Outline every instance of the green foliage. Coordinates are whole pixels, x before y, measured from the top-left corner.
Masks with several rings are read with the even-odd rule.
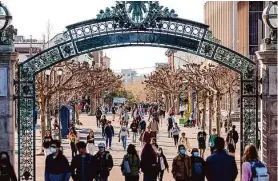
[[[110,93],[106,95],[104,99],[106,103],[111,103],[113,102],[113,98],[116,97],[120,97],[125,98],[127,99],[127,103],[130,104],[135,103],[136,101],[135,97],[131,91],[128,91],[124,88],[120,88],[112,92],[110,92]]]

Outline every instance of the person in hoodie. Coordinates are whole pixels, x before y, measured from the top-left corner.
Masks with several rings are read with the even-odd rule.
[[[17,181],[16,175],[13,167],[10,161],[10,160],[9,156],[7,152],[1,152],[0,155],[0,181]]]
[[[63,154],[60,148],[61,144],[59,140],[52,140],[51,144],[50,145],[50,152],[51,154],[47,156],[45,163],[45,181],[69,181],[71,175],[69,163],[67,159]]]
[[[76,146],[78,150],[79,154],[75,156],[72,160],[71,165],[71,169],[72,177],[74,181],[92,181],[96,176],[96,170],[97,166],[95,157],[86,152],[86,143],[82,141],[79,141],[76,145]]]

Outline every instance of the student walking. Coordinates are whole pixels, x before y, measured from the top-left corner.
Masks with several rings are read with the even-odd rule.
[[[209,137],[209,141],[208,139],[209,143],[211,154],[213,154],[215,147],[215,138],[219,136],[216,134],[216,129],[214,128],[212,129],[212,133]]]
[[[206,137],[207,135],[204,128],[203,127],[201,132],[200,130],[197,135],[198,144],[200,153],[200,157],[204,158],[204,154],[206,149]]]
[[[179,128],[177,123],[175,123],[174,127],[172,129],[172,134],[174,139],[174,143],[176,147],[178,144],[179,138],[180,128]]]
[[[184,132],[181,134],[181,137],[179,139],[178,145],[184,145],[185,149],[188,151],[190,151],[190,144],[189,140],[186,136]]]
[[[96,115],[97,127],[100,127],[100,121],[102,114],[102,112],[99,106],[96,111]]]
[[[108,120],[107,120],[105,115],[103,115],[100,121],[100,122],[102,129],[102,136],[104,139],[105,135],[105,130],[104,132],[105,127],[108,123]]]
[[[11,163],[10,160],[10,158],[7,152],[0,152],[0,180],[3,181],[17,181],[17,178],[15,173],[14,168]]]
[[[121,139],[122,143],[122,145],[125,151],[126,149],[127,141],[127,137],[129,134],[127,127],[125,125],[121,126],[119,134],[119,143]]]
[[[71,174],[69,163],[67,159],[63,154],[60,148],[62,146],[61,145],[60,141],[56,140],[52,140],[50,144],[50,155],[47,156],[45,163],[45,181],[69,181]],[[0,179],[1,181],[3,180],[1,179]]]
[[[125,177],[125,181],[139,181],[139,177],[140,163],[140,159],[137,152],[135,148],[135,145],[131,144],[130,144],[127,149],[127,153],[128,154],[124,155],[123,160],[121,166],[121,170],[123,174]]]
[[[192,156],[190,157],[191,161],[192,168],[192,172],[191,176],[190,181],[205,181],[205,162],[203,158],[201,156],[200,158],[199,152],[197,148],[193,148],[191,154],[192,152]]]
[[[136,138],[138,130],[138,123],[137,125],[136,120],[133,120],[132,124],[130,126],[132,133],[132,142],[135,143],[136,143]]]
[[[110,150],[112,149],[111,147],[112,141],[112,137],[114,137],[114,129],[112,125],[111,126],[111,121],[109,121],[107,126],[105,128],[106,144],[106,148],[108,148],[108,145]]]
[[[236,150],[236,145],[238,141],[239,138],[238,133],[235,129],[237,127],[234,125],[233,124],[232,128],[228,133],[226,139],[226,143],[228,144],[232,144]]]
[[[172,139],[172,133],[173,132],[171,132],[174,125],[174,121],[173,116],[169,116],[167,120],[168,120],[168,125],[167,123],[168,127],[168,138],[170,138],[171,137]]]
[[[107,151],[106,152],[104,143],[100,143],[98,146],[99,150],[95,156],[96,162],[96,181],[108,181],[108,178],[112,169],[114,165],[112,156],[109,151]]]
[[[72,159],[76,154],[77,156],[76,142],[77,144],[79,137],[78,139],[78,135],[74,128],[71,128],[69,133],[68,138],[70,142],[70,145],[72,153]]]
[[[95,146],[94,143],[94,134],[93,130],[90,130],[90,131],[87,137],[87,152],[92,155],[94,155]]]
[[[75,156],[72,160],[71,165],[71,169],[72,177],[74,181],[91,181],[96,178],[96,171],[97,165],[96,160],[92,155],[87,153],[86,150],[86,146],[85,142],[81,141],[76,144],[79,154]]]
[[[43,139],[43,143],[44,151],[45,159],[50,153],[51,155],[50,149],[50,145],[52,141],[53,140],[49,130],[47,130]]]
[[[169,171],[169,166],[166,158],[163,152],[163,149],[160,147],[159,147],[157,152],[157,156],[158,170],[158,179],[159,181],[163,181],[164,172],[166,169],[168,173]]]

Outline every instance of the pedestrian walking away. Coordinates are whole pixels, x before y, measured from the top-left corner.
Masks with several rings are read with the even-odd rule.
[[[94,155],[95,147],[94,143],[95,145],[94,138],[94,134],[93,130],[90,130],[89,135],[87,137],[87,152],[92,155]]]
[[[205,181],[205,162],[203,158],[201,156],[200,158],[199,152],[197,148],[193,148],[191,154],[192,152],[191,161],[192,168],[192,172],[191,176],[190,181]]]
[[[60,148],[61,146],[61,144],[59,140],[52,140],[50,144],[50,153],[47,157],[45,161],[45,181],[69,181],[71,174],[71,172],[68,160],[67,159],[63,154]],[[0,179],[1,181],[3,180],[1,179]]]
[[[114,129],[112,125],[111,126],[111,121],[109,121],[107,126],[105,128],[106,144],[106,148],[108,148],[109,145],[109,149],[113,149],[111,148],[112,142],[112,137],[114,137]]]
[[[145,131],[146,127],[146,122],[143,118],[139,123],[139,126],[140,134],[144,133],[142,132]]]
[[[185,108],[184,104],[181,104],[179,108],[180,116],[182,119],[184,116]]]
[[[229,144],[229,143],[233,145],[236,150],[236,145],[238,141],[239,138],[238,133],[235,129],[237,127],[234,125],[233,124],[232,128],[228,133],[226,139],[226,143]]]
[[[174,121],[173,116],[169,116],[167,120],[168,120],[168,125],[167,123],[168,129],[168,138],[172,137],[172,129],[174,125]]]
[[[138,123],[137,125],[136,120],[133,120],[132,124],[130,126],[132,133],[132,142],[135,143],[136,143],[136,138],[138,130]]]
[[[99,106],[96,111],[96,112],[95,116],[96,114],[97,127],[100,127],[100,121],[102,114],[102,112]]]
[[[108,122],[105,115],[102,115],[102,117],[100,121],[100,122],[102,129],[102,135],[103,139],[105,135],[105,130],[104,132],[105,127],[108,123]]]
[[[70,144],[72,155],[72,159],[76,154],[77,156],[76,142],[77,144],[79,137],[78,139],[78,135],[74,128],[71,128],[69,133],[68,138],[70,142]]]
[[[220,137],[216,137],[214,141],[215,145],[215,152],[206,159],[205,170],[206,177],[208,181],[233,181],[237,178],[238,171],[235,159],[233,156],[228,155],[224,148],[225,144],[225,143],[224,139]]]
[[[172,134],[174,139],[174,143],[176,147],[178,144],[179,138],[180,128],[179,128],[177,123],[175,123],[174,127],[172,129]]]
[[[205,129],[203,126],[202,131],[199,131],[197,135],[198,145],[200,153],[200,157],[204,158],[204,154],[206,149],[206,137],[207,135],[205,131]]]
[[[212,130],[212,134],[209,136],[209,140],[208,138],[210,148],[211,154],[213,154],[215,147],[215,138],[219,136],[216,134],[216,130],[214,127]]]
[[[0,180],[3,181],[17,181],[17,178],[15,173],[14,168],[11,163],[10,160],[10,158],[7,152],[0,152]]]
[[[115,121],[116,109],[114,104],[111,111],[112,113],[112,121]]]
[[[227,148],[228,154],[234,157],[235,157],[235,149],[233,144],[229,143],[227,146]]]
[[[86,151],[86,146],[85,142],[81,141],[76,144],[79,154],[75,156],[72,160],[71,165],[71,169],[72,177],[74,181],[91,181],[96,178],[96,169],[98,165],[97,164],[95,157],[90,154],[89,155]]]
[[[157,156],[158,170],[158,181],[163,181],[164,172],[166,169],[169,174],[169,166],[166,158],[163,152],[163,149],[160,147],[159,147],[157,152]]]
[[[131,144],[130,144],[127,149],[127,153],[128,154],[124,155],[123,160],[121,166],[121,170],[122,172],[125,177],[125,181],[139,181],[139,177],[140,163],[140,159],[136,150],[135,145]]]
[[[95,156],[97,166],[96,173],[96,181],[108,181],[108,178],[113,167],[114,166],[113,161],[112,154],[111,156],[110,152],[105,150],[105,144],[100,142],[98,146],[99,150]]]
[[[262,163],[259,159],[258,153],[256,147],[253,145],[251,144],[246,146],[243,156],[242,173],[242,181],[267,181],[271,180],[269,178],[268,170],[265,164]]]
[[[187,152],[184,146],[185,145],[179,145],[178,148],[179,153],[178,154],[173,160],[172,167],[172,171],[173,177],[175,180],[176,181],[190,181],[191,174],[192,172],[192,168],[190,158],[187,154]]]
[[[146,140],[146,144],[143,149],[141,155],[141,165],[140,163],[141,171],[142,171],[144,175],[143,176],[143,181],[156,181],[157,176],[158,172],[157,167],[157,154],[154,150],[151,144],[150,143],[151,141],[148,137]]]

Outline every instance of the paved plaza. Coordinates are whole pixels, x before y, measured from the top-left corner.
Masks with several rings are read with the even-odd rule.
[[[110,151],[113,157],[114,162],[114,166],[111,172],[111,177],[110,175],[109,181],[124,181],[124,178],[119,167],[122,161],[123,156],[126,152],[123,149],[122,144],[118,140],[119,126],[119,122],[116,121],[112,123],[114,127],[115,131],[115,136],[112,142],[112,151]],[[167,159],[170,166],[169,173],[165,172],[164,179],[166,181],[174,181],[171,172],[172,159],[176,156],[177,152],[176,148],[175,148],[173,139],[168,137],[166,121],[164,120],[159,132],[158,137],[158,145],[163,148],[165,154]],[[86,141],[87,134],[88,134],[90,129],[93,129],[95,132],[95,146],[100,142],[105,141],[101,135],[101,128],[97,128],[96,123],[95,116],[88,116],[83,114],[79,117],[83,125],[77,128],[81,141]],[[36,172],[37,176],[36,181],[44,181],[44,176],[45,156],[36,156]],[[197,138],[198,129],[194,128],[187,128],[181,127],[182,132],[185,132],[190,141],[191,148],[197,147],[197,143],[196,136]],[[69,161],[71,161],[71,152],[69,142],[67,139],[63,139],[62,144],[64,150],[64,154],[65,154]],[[40,137],[40,132],[38,128],[36,134],[37,132],[36,138],[37,142],[36,151],[38,154],[40,151],[40,146],[39,148],[41,138]],[[236,156],[236,161],[239,169],[240,157],[239,149],[237,149]],[[136,143],[136,147],[139,153],[141,153],[141,147],[138,140]],[[208,148],[205,153],[205,158],[211,153]],[[128,144],[132,143],[131,137],[130,135],[127,142]],[[141,172],[140,181],[142,181],[143,174]],[[107,120],[111,120],[111,116],[109,115]],[[221,135],[225,137],[224,130],[222,130],[223,134]],[[236,124],[238,129],[240,124]],[[16,159],[16,169],[17,167],[17,157]],[[238,180],[240,180],[238,175]],[[237,147],[239,148],[239,144]]]

